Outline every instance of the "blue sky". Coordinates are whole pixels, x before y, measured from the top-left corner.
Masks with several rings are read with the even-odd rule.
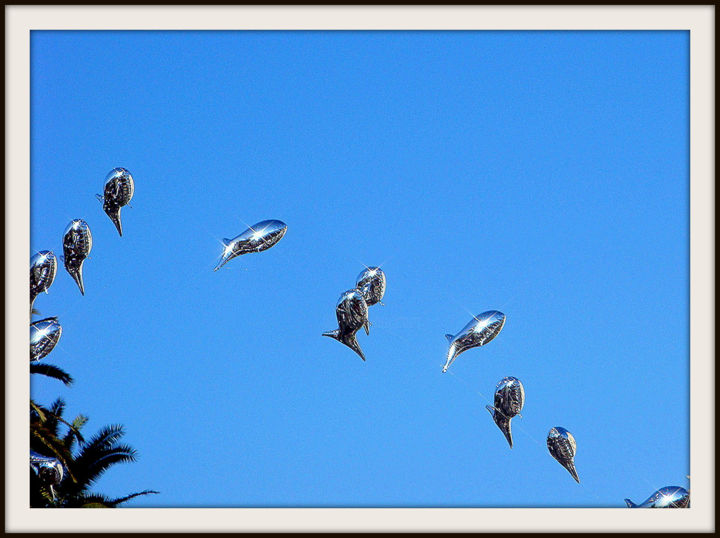
[[[127,441],[139,451],[139,462],[110,469],[95,489],[111,496],[152,488],[162,493],[128,502],[135,507],[312,506],[623,506],[625,496],[639,502],[667,484],[688,487],[689,460],[688,341],[688,32],[38,32],[31,41],[31,250],[61,250],[61,234],[73,217],[87,220],[94,236],[93,252],[85,265],[85,297],[61,266],[52,288],[34,303],[44,316],[58,315],[64,331],[59,345],[44,361],[67,369],[77,380],[69,389],[52,380],[31,379],[32,396],[43,404],[63,396],[70,416],[89,414],[88,433],[112,422],[125,425]],[[364,265],[382,265],[388,282],[384,305],[370,307],[371,334],[358,336],[368,362],[321,333],[336,327],[334,307],[340,293],[351,288]],[[503,332],[488,346],[466,352],[442,375],[447,333],[457,333],[474,315],[495,308],[508,315]],[[287,235],[271,251],[239,257],[214,273],[222,240],[265,218],[287,222]],[[513,419],[515,447],[511,450],[485,408],[499,379],[512,374],[523,382],[527,398],[522,418]],[[122,239],[95,198],[108,171],[121,165],[136,178],[132,208],[124,208]],[[552,426],[565,426],[577,438],[580,485],[548,454],[544,438]]]

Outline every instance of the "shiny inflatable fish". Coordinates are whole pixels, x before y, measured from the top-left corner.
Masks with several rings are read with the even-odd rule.
[[[33,322],[30,326],[30,361],[32,362],[40,360],[49,354],[55,347],[62,333],[62,328],[56,317],[51,317]]]
[[[30,453],[30,465],[34,472],[36,472],[45,485],[59,485],[63,478],[64,474],[64,469],[59,459],[43,456],[31,450]]]
[[[689,507],[689,492],[682,487],[674,486],[661,488],[652,495],[645,501],[639,505],[634,504],[631,500],[625,499],[627,506],[631,508],[685,508]]]
[[[96,194],[97,199],[103,204],[103,209],[112,221],[116,228],[120,236],[122,236],[122,225],[120,216],[121,208],[130,202],[134,193],[134,181],[129,171],[123,168],[114,168],[106,176],[102,195]]]
[[[323,333],[322,335],[333,338],[349,347],[353,350],[365,361],[365,357],[356,338],[356,334],[359,329],[367,326],[368,314],[368,306],[361,292],[357,289],[353,289],[345,292],[341,295],[336,307],[336,315],[339,329]]]
[[[287,225],[281,221],[277,220],[265,220],[250,227],[241,234],[233,239],[223,239],[224,248],[221,259],[213,271],[216,271],[231,259],[244,254],[263,251],[268,249],[277,244],[287,231]]]
[[[549,431],[547,439],[547,445],[550,453],[559,463],[565,467],[575,480],[579,483],[579,478],[574,463],[574,457],[576,453],[576,442],[572,434],[564,428],[560,427],[554,427]]]
[[[31,450],[30,453],[30,467],[36,474],[42,484],[49,487],[53,498],[55,498],[54,486],[58,486],[62,482],[64,475],[64,467],[58,459],[43,456]]]
[[[358,275],[356,282],[356,287],[363,295],[368,306],[374,305],[378,303],[382,304],[381,301],[385,293],[386,285],[386,278],[384,272],[378,267],[368,267]]]
[[[495,310],[485,312],[474,317],[460,332],[453,336],[449,334],[445,335],[449,342],[450,346],[447,353],[446,362],[442,371],[446,372],[458,355],[471,348],[485,345],[497,336],[505,324],[506,316],[502,313]]]
[[[509,376],[504,378],[497,384],[494,396],[494,406],[486,406],[496,424],[500,429],[509,443],[510,449],[514,446],[511,431],[511,419],[516,416],[519,416],[524,404],[525,395],[522,383],[517,378]]]
[[[65,231],[63,238],[63,260],[65,268],[75,281],[84,296],[83,269],[83,263],[88,256],[92,248],[92,236],[88,225],[83,219],[74,219],[68,226]]]
[[[31,311],[35,300],[38,295],[43,292],[47,293],[54,280],[57,269],[57,259],[52,251],[44,250],[38,252],[31,258],[30,267],[30,303]]]

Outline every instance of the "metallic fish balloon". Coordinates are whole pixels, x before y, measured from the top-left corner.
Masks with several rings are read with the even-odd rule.
[[[503,378],[497,385],[494,396],[494,406],[486,406],[487,410],[491,413],[493,419],[508,441],[510,448],[514,446],[511,431],[511,419],[519,415],[523,407],[525,397],[523,385],[517,378],[511,376]]]
[[[368,267],[358,275],[356,282],[356,287],[363,295],[368,306],[380,303],[385,293],[386,285],[386,278],[384,272],[378,267]]]
[[[238,256],[254,252],[260,252],[268,249],[277,244],[287,231],[287,225],[281,221],[277,220],[266,220],[255,224],[233,239],[223,239],[224,248],[221,259],[213,271],[216,271],[230,260]]]
[[[38,252],[31,258],[30,267],[30,304],[31,310],[37,296],[42,292],[47,293],[54,280],[57,269],[57,259],[52,251],[43,250]]]
[[[30,467],[36,474],[43,485],[49,487],[53,499],[55,499],[55,494],[54,487],[59,485],[62,482],[64,474],[64,467],[58,459],[43,456],[31,450],[30,453]]]
[[[40,360],[49,354],[55,347],[62,333],[62,328],[56,317],[51,317],[33,322],[30,326],[30,361],[32,362]]]
[[[560,427],[554,427],[549,431],[547,439],[547,445],[550,453],[559,463],[565,467],[575,480],[579,483],[579,478],[574,465],[574,457],[576,453],[576,442],[572,434],[564,428]]]
[[[682,487],[674,486],[662,488],[654,493],[645,501],[639,505],[634,504],[631,500],[625,499],[627,506],[631,508],[685,508],[689,507],[689,492]]]
[[[59,485],[63,479],[64,473],[64,468],[59,459],[43,456],[31,450],[30,453],[30,466],[45,485],[52,486]]]
[[[339,329],[323,333],[322,335],[333,338],[349,347],[353,350],[365,361],[365,357],[356,338],[356,334],[358,330],[367,324],[368,316],[368,306],[361,292],[357,289],[353,289],[345,292],[341,295],[336,307],[336,315]]]
[[[122,236],[122,225],[120,216],[120,212],[122,207],[129,204],[134,194],[134,181],[129,171],[123,168],[115,168],[106,175],[103,191],[103,195],[97,194],[95,195],[103,205],[103,209],[113,222],[120,236]]]
[[[83,270],[83,263],[88,256],[92,248],[92,236],[88,225],[83,219],[74,219],[68,226],[65,231],[63,238],[63,249],[64,255],[63,259],[65,268],[77,284],[82,294],[84,295]]]
[[[449,334],[445,335],[449,342],[450,346],[447,353],[446,362],[442,371],[446,372],[458,355],[471,348],[485,345],[497,336],[505,324],[506,316],[502,313],[495,310],[485,312],[474,317],[460,332],[453,336]]]

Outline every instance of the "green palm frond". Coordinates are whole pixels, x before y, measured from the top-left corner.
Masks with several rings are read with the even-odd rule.
[[[124,497],[110,500],[107,501],[112,507],[116,507],[116,506],[136,497],[151,494],[159,494],[159,491],[149,490],[144,490],[144,491],[131,494]]]
[[[85,426],[89,419],[83,415],[78,415],[69,427],[63,439],[63,444],[68,451],[72,451],[75,441],[81,444],[85,442],[83,437],[80,432],[81,428]]]
[[[75,460],[76,473],[78,474],[78,486],[85,488],[92,486],[104,473],[107,469],[118,463],[136,462],[135,451],[131,448],[123,445],[115,448],[89,451],[83,454],[83,457]]]
[[[46,422],[45,420],[44,425],[45,427],[53,432],[56,437],[60,434],[58,428],[61,421],[64,422],[63,415],[66,405],[64,399],[59,398],[54,402],[52,403],[48,410]]]
[[[67,386],[70,386],[74,381],[71,375],[60,368],[51,364],[39,363],[30,363],[30,373],[42,375],[59,380]]]
[[[44,422],[46,419],[45,410],[38,404],[31,399],[30,398],[31,420],[32,422],[33,416],[33,412],[39,420]]]

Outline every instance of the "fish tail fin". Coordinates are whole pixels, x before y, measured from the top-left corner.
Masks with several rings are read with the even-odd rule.
[[[359,355],[364,362],[366,359],[364,355],[354,334],[341,335],[339,329],[322,333],[322,336],[326,336],[334,339],[349,347]]]
[[[578,483],[580,483],[579,477],[577,472],[573,461],[569,461],[564,464],[566,468],[570,473],[574,480]]]
[[[73,271],[70,273],[72,277],[76,283],[82,295],[84,296],[84,284],[82,272],[82,271],[81,267],[80,269]]]
[[[445,334],[445,336],[448,341],[448,342],[452,342],[454,336],[450,334]]]
[[[363,361],[367,361],[366,360],[365,356],[356,338],[355,334],[347,335],[342,341],[346,345],[355,351],[360,357]]]
[[[447,372],[448,369],[452,363],[455,359],[456,357],[455,348],[456,347],[451,344],[447,354],[446,361],[442,371],[443,373]]]
[[[502,423],[501,429],[511,449],[513,448],[513,441],[511,429],[511,419],[504,419]],[[579,483],[579,478],[578,481]]]

